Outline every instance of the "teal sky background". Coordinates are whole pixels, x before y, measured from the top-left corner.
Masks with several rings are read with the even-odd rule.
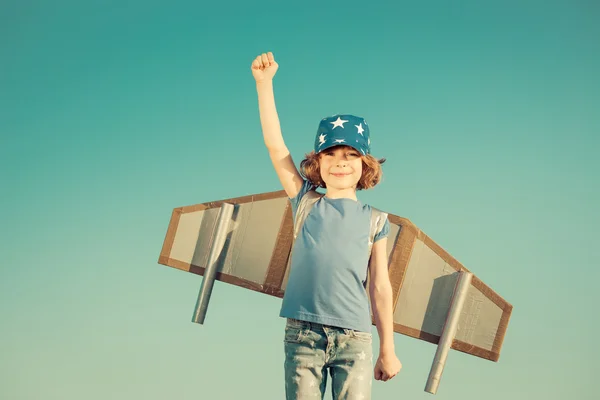
[[[599,240],[600,168],[600,5],[592,0],[559,1],[283,2],[85,1],[32,1],[2,1],[0,13],[0,398],[9,400],[58,399],[284,399],[283,362],[283,319],[278,317],[281,300],[217,281],[204,326],[190,322],[202,277],[157,264],[172,208],[281,189],[263,144],[251,63],[259,53],[273,51],[280,67],[273,85],[284,138],[297,164],[311,148],[320,118],[342,112],[364,116],[370,124],[374,155],[387,158],[383,182],[373,190],[358,193],[361,201],[409,219],[515,307],[498,364],[454,351],[450,353],[437,399],[597,399],[596,380],[600,347],[595,336],[600,331],[597,248]],[[432,399],[423,391],[436,346],[396,333],[395,346],[404,370],[390,382],[373,382],[373,399]],[[379,343],[374,326],[374,352]]]

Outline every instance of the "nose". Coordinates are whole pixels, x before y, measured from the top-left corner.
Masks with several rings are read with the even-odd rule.
[[[337,159],[336,160],[336,166],[339,167],[346,167],[348,163],[348,158],[344,155],[338,155]]]

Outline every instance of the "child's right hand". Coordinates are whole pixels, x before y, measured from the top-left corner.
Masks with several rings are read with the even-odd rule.
[[[278,68],[278,65],[275,61],[272,52],[267,52],[269,53],[264,53],[256,57],[251,66],[252,73],[257,83],[268,80],[272,80]]]

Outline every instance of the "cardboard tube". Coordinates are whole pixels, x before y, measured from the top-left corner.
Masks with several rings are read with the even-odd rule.
[[[468,290],[470,286],[473,274],[467,271],[460,271],[451,302],[448,314],[442,333],[426,385],[425,391],[435,395],[439,385],[447,357],[458,327],[458,324]]]
[[[195,307],[192,322],[203,324],[205,319],[208,305],[214,284],[217,268],[217,261],[223,248],[227,234],[229,224],[233,215],[234,205],[223,202],[220,209],[215,230],[213,234],[213,239],[204,273],[203,279],[197,301]]]

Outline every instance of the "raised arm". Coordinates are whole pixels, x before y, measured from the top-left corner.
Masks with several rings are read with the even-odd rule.
[[[273,78],[279,66],[274,59],[273,55],[270,51],[268,54],[259,55],[253,62],[251,67],[253,75],[256,81],[256,86],[258,95],[259,111],[264,140],[274,167],[281,183],[289,198],[296,197],[302,186],[303,180],[294,163],[282,135],[274,98],[273,83]]]

